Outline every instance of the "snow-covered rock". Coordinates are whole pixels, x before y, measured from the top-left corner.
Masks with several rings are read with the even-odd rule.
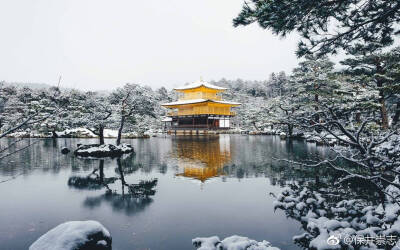
[[[104,145],[96,144],[89,144],[85,145],[80,145],[74,152],[75,156],[88,157],[117,157],[127,153],[135,152],[134,151],[133,147],[129,144],[123,144],[116,146],[117,145],[107,144],[102,144]]]
[[[198,237],[194,239],[192,239],[192,244],[199,250],[210,250],[217,249],[217,248],[220,244],[221,241],[220,240],[218,236],[213,236],[211,237]]]
[[[29,248],[29,250],[91,250],[111,250],[112,239],[110,233],[103,225],[96,221],[70,221],[61,224],[47,232],[34,242]]]
[[[246,237],[234,235],[224,239],[221,241],[218,236],[206,237],[199,237],[192,240],[192,244],[199,250],[279,250],[279,248],[274,247],[267,241],[258,242],[255,240],[250,239]]]

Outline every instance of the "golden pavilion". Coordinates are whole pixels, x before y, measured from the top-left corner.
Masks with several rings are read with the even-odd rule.
[[[190,133],[206,133],[210,130],[229,129],[231,117],[235,116],[235,112],[232,111],[232,107],[237,107],[241,105],[240,103],[222,100],[221,93],[227,90],[227,88],[217,86],[200,80],[200,81],[174,89],[174,90],[182,94],[178,101],[169,103],[162,104],[162,106],[171,110],[163,121],[170,123],[170,130],[177,132],[178,131],[190,131]]]

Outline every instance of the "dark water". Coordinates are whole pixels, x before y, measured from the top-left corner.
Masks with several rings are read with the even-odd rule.
[[[87,176],[102,164],[100,160],[75,158],[72,154],[62,155],[59,150],[63,147],[75,148],[77,143],[93,143],[97,140],[85,139],[43,139],[29,148],[0,162],[0,249],[5,250],[25,249],[40,236],[60,223],[71,220],[98,220],[111,232],[113,239],[113,249],[119,250],[138,249],[194,249],[190,243],[193,237],[217,235],[221,238],[235,234],[249,237],[260,241],[265,239],[281,249],[299,249],[292,242],[292,237],[302,232],[299,222],[287,218],[281,210],[274,211],[272,203],[274,199],[270,193],[278,194],[288,183],[315,178],[324,174],[317,170],[305,170],[274,161],[273,157],[281,158],[302,159],[309,157],[324,157],[324,151],[314,145],[298,141],[288,142],[272,136],[221,135],[210,137],[156,137],[149,139],[124,140],[134,146],[136,154],[123,158],[118,166],[116,159],[105,159],[104,164],[104,178],[121,177],[118,167],[122,168],[124,180],[128,184],[135,184],[142,180],[158,179],[155,194],[146,198],[131,197],[119,179],[108,186],[116,195],[106,195],[106,188],[91,189],[83,188],[75,188],[68,185],[68,179],[72,176]],[[2,146],[12,142],[11,138],[1,141]]]

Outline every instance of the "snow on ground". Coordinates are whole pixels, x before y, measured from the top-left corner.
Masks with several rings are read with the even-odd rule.
[[[47,232],[34,242],[29,248],[29,250],[77,250],[85,248],[102,250],[103,249],[111,249],[111,243],[112,239],[110,233],[103,225],[96,221],[70,221],[61,224]]]
[[[118,134],[118,130],[106,129],[104,129],[104,137],[107,138],[117,138]]]
[[[56,133],[58,137],[72,136],[73,137],[77,136],[94,138],[97,137],[94,133],[89,130],[85,128],[76,128],[72,129],[67,129],[61,132],[54,132]]]
[[[7,137],[16,138],[48,138],[52,136],[49,134],[40,133],[36,133],[32,131],[18,131],[20,132],[15,132],[7,135]]]
[[[199,250],[279,250],[279,248],[274,247],[267,241],[258,242],[249,238],[235,235],[223,239],[222,242],[218,236],[206,237],[199,237],[192,240],[192,244]]]

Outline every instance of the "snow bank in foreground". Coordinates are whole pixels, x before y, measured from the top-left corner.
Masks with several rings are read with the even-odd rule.
[[[257,242],[256,240],[248,239],[250,238],[235,235],[226,238],[221,241],[218,236],[206,237],[202,237],[196,238],[192,240],[192,244],[199,250],[279,250],[279,248],[273,247],[271,245],[268,241]]]
[[[134,151],[133,147],[131,145],[127,144],[123,144],[116,146],[117,145],[107,144],[102,145],[96,144],[89,144],[85,145],[80,145],[74,152],[74,154],[78,156],[89,157],[117,157],[122,155],[126,153],[130,153]]]
[[[70,221],[59,225],[43,235],[30,246],[28,250],[82,250],[86,249],[107,250],[111,249],[112,238],[109,232],[103,225],[96,221]]]

